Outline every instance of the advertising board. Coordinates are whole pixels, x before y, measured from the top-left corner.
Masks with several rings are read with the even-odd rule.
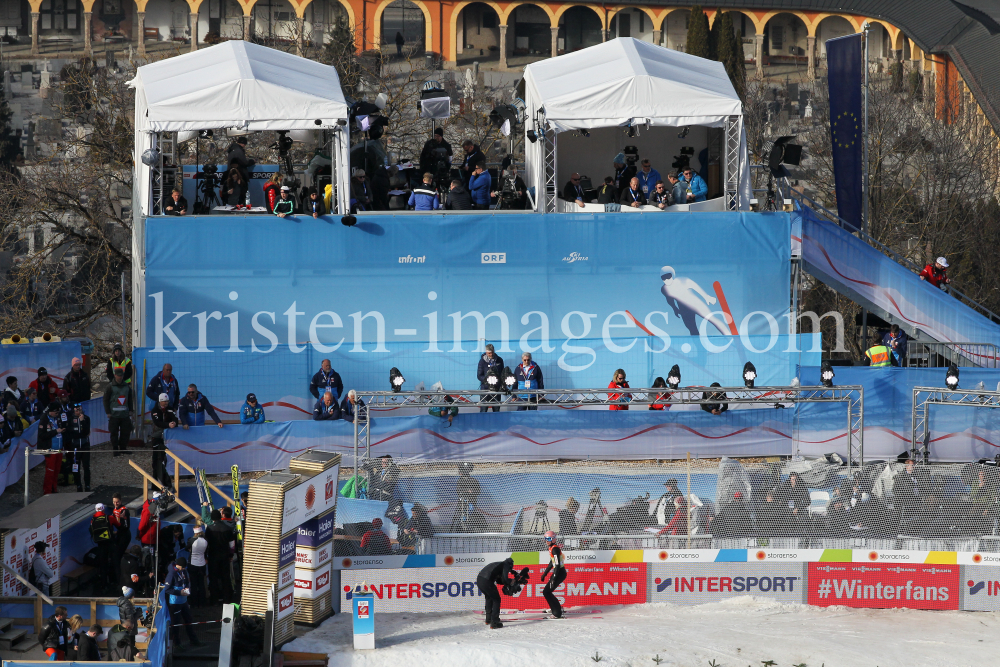
[[[866,608],[899,608],[941,610],[958,610],[960,601],[960,565],[930,565],[915,563],[893,564],[827,563],[809,563],[808,568],[808,604],[819,606],[839,605]]]
[[[744,564],[738,563],[710,564],[706,563],[692,566],[683,564],[648,564],[649,578],[649,601],[691,604],[711,602],[747,595],[764,597],[784,602],[804,603],[806,592],[806,572],[804,564],[769,563],[765,564]]]

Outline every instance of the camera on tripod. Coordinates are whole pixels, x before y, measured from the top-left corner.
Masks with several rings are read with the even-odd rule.
[[[278,151],[279,157],[283,158],[287,156],[293,144],[293,139],[287,135],[287,131],[282,130],[277,132],[279,138],[269,146],[269,149]]]
[[[639,156],[639,152],[636,146],[632,145],[628,145],[623,148],[622,153],[623,153],[628,166],[634,166],[638,160]]]
[[[150,503],[150,513],[158,517],[161,513],[166,511],[175,498],[169,491],[162,491],[159,496]]]
[[[694,148],[689,146],[681,147],[680,151],[680,155],[673,156],[674,160],[671,164],[671,168],[677,171],[682,171],[690,166],[690,160],[694,153]]]

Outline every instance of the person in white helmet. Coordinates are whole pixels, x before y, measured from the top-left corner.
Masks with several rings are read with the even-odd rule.
[[[565,565],[565,558],[560,546],[556,541],[556,534],[550,530],[545,533],[544,537],[549,554],[549,562],[541,577],[543,584],[550,571],[553,575],[543,589],[543,595],[547,602],[554,617],[561,618],[563,613],[561,604],[554,592],[565,580],[567,576]]]
[[[721,334],[730,335],[730,331],[720,313],[713,313],[710,307],[717,303],[717,299],[709,294],[691,278],[678,278],[673,268],[665,265],[661,270],[661,279],[663,283],[660,290],[676,315],[681,318],[690,335],[698,336],[700,332],[695,319],[696,314],[709,322],[718,329]]]
[[[947,271],[949,264],[946,258],[942,256],[937,258],[934,264],[928,263],[919,275],[919,278],[928,282],[936,287],[945,290],[947,286],[951,282],[947,275]]]

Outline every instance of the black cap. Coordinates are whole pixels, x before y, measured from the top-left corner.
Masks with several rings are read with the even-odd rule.
[[[439,127],[438,127],[434,130],[434,134],[443,137],[443,128]]]
[[[45,367],[41,366],[37,368],[37,374],[40,376],[44,374],[48,375],[47,374],[47,371]]]
[[[183,567],[187,567],[187,561],[185,557],[181,556],[175,560],[175,565]]]
[[[113,350],[123,349],[123,345],[120,343],[115,343],[114,347],[113,345]]]
[[[59,412],[60,410],[60,405],[56,402],[52,401],[54,402],[49,403],[48,407],[47,408],[47,412]]]
[[[257,399],[254,393],[249,393],[246,398],[247,401],[257,401]]]
[[[46,550],[48,546],[46,542],[39,541],[34,544],[35,552],[41,552]]]

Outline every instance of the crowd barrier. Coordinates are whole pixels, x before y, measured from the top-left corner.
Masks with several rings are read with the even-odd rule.
[[[9,596],[0,598],[0,617],[10,620],[12,629],[21,630],[36,634],[46,619],[53,615],[56,606],[66,607],[68,616],[79,615],[83,618],[85,627],[96,624],[102,627],[104,633],[99,641],[105,641],[107,630],[120,622],[116,598],[107,598],[53,597],[51,606],[34,596]],[[135,644],[139,650],[146,650],[149,633],[147,628],[139,626]],[[134,599],[135,604],[140,613],[144,613],[151,603],[151,599]]]
[[[75,357],[82,358],[81,345],[79,340],[47,343],[9,344],[0,345],[0,387],[6,388],[6,377],[11,376],[18,377],[20,391],[26,390],[31,382],[37,378],[37,368],[45,367],[50,377],[61,386],[65,376],[72,368],[71,360]]]
[[[968,563],[956,562],[956,553],[948,563],[895,560],[890,553],[882,561],[872,552],[860,561],[842,557],[808,558],[792,551],[756,550],[749,561],[688,559],[692,552],[675,553],[666,551],[590,553],[584,558],[567,562],[567,579],[555,592],[565,608],[657,602],[699,604],[748,595],[780,601],[822,606],[843,606],[859,608],[900,608],[933,610],[1000,611],[1000,571],[995,566],[974,564],[970,553]],[[475,583],[477,574],[485,565],[511,556],[517,568],[529,568],[530,580],[517,595],[503,598],[504,610],[542,610],[547,608],[539,578],[547,560],[547,552],[505,552],[441,557],[434,565],[340,568],[338,597],[342,609],[348,609],[354,588],[364,582],[374,594],[376,607],[381,612],[438,612],[482,609],[483,598]]]

